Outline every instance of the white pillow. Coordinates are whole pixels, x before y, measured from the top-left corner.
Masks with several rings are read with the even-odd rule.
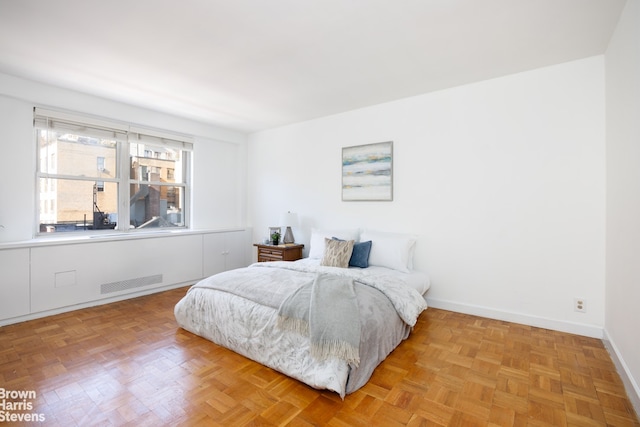
[[[372,240],[372,245],[369,258],[369,265],[376,265],[404,272],[410,272],[413,267],[413,256],[417,240],[417,236],[409,234],[390,233],[366,230],[360,236],[361,241]]]
[[[351,240],[358,241],[359,230],[356,229],[352,230],[328,230],[312,229],[310,241],[309,258],[314,259],[322,259],[325,251],[325,238],[331,239],[334,237],[344,240]]]

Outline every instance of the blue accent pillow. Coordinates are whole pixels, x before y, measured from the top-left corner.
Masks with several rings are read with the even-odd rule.
[[[368,241],[364,242],[354,243],[352,254],[348,265],[354,267],[364,268],[368,268],[368,261],[372,245],[372,241]],[[343,240],[333,237],[332,240]]]

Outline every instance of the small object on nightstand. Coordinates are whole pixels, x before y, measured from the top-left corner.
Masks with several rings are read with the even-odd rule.
[[[288,243],[294,243],[295,241],[292,230],[292,226],[297,225],[298,219],[296,214],[289,211],[282,214],[280,219],[280,223],[286,228],[285,234],[283,239],[283,243],[287,244]]]
[[[276,245],[254,244],[257,248],[257,256],[258,262],[277,261],[294,261],[302,258],[302,250],[305,246],[302,244],[286,244]]]
[[[271,244],[278,245],[281,234],[281,227],[269,227],[269,244]],[[275,235],[277,235],[277,242],[273,243]]]

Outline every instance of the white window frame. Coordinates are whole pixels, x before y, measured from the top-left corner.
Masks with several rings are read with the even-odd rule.
[[[36,148],[35,236],[63,236],[68,237],[87,234],[144,233],[171,230],[190,230],[192,178],[191,167],[193,160],[193,138],[185,135],[92,117],[79,114],[34,107],[34,141]],[[43,178],[89,181],[99,181],[92,177],[85,177],[77,175],[67,175],[49,172],[41,172],[40,150],[36,133],[40,129],[56,130],[55,125],[72,133],[75,128],[78,133],[87,135],[103,134],[103,136],[112,135],[117,142],[116,149],[116,178],[99,177],[102,183],[114,182],[117,187],[117,225],[115,229],[90,230],[48,233],[40,231],[41,217],[41,194],[40,183]],[[131,183],[138,183],[181,187],[184,194],[184,204],[182,212],[182,226],[166,228],[153,228],[135,229],[130,227],[130,187]],[[152,146],[178,148],[182,153],[182,172],[180,182],[163,183],[130,179],[130,144],[143,142]]]

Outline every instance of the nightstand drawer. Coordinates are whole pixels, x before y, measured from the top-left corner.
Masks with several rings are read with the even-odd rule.
[[[258,251],[258,261],[267,260],[269,261],[274,260],[283,260],[283,251],[273,250],[261,248],[259,248]]]
[[[294,261],[302,258],[302,250],[305,245],[299,244],[267,245],[259,244],[253,244],[258,248],[257,253],[258,262],[279,261]]]

